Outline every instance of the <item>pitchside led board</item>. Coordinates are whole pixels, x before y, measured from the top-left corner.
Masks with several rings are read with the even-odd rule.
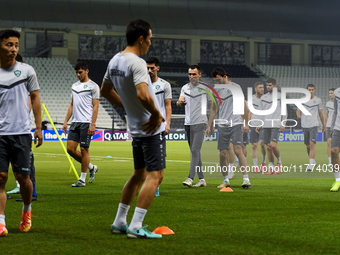
[[[114,131],[113,136],[111,130],[96,130],[94,135],[90,141],[122,141],[131,140],[131,137],[127,131]],[[285,131],[279,135],[279,142],[304,142],[304,137],[303,132],[293,132]],[[167,141],[186,141],[187,137],[185,131],[181,130],[176,131],[171,131],[166,137]],[[58,141],[58,138],[54,130],[42,130],[44,141]],[[214,134],[208,137],[205,137],[205,141],[217,141],[219,133],[215,132]],[[60,130],[57,131],[63,141],[67,141],[67,134]],[[319,131],[317,138],[317,142],[323,142],[323,133]],[[34,136],[34,130],[32,130],[32,141]]]

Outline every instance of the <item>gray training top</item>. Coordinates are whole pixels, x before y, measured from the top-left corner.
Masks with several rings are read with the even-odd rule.
[[[314,127],[319,126],[318,118],[319,110],[322,110],[322,100],[316,96],[314,96],[314,98],[309,100],[308,102],[301,104],[306,107],[306,109],[312,114],[310,115],[305,115],[301,110],[301,124],[302,128],[310,128]]]
[[[143,130],[142,124],[148,121],[151,115],[149,111],[146,110],[138,98],[137,93],[136,86],[141,83],[146,83],[148,86],[148,91],[152,97],[156,108],[160,111],[160,108],[157,101],[152,84],[147,68],[147,64],[143,59],[132,53],[117,53],[110,61],[105,75],[103,80],[106,84],[112,82],[117,92],[121,99],[127,115],[130,132],[133,137],[141,137],[152,136],[165,131],[165,122],[163,122],[155,133],[156,134],[146,134]]]
[[[340,104],[340,88],[337,88],[334,92],[334,111],[332,119],[331,130],[336,130],[340,131],[340,108],[339,110]]]
[[[9,68],[0,68],[0,135],[10,135],[31,134],[31,120],[29,112],[28,93],[34,91],[39,90],[39,86],[34,68],[29,65],[20,62],[16,62],[15,65]]]

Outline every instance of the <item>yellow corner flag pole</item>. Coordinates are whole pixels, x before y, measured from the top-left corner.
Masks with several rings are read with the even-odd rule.
[[[67,152],[67,151],[60,137],[58,132],[57,131],[53,122],[44,104],[42,104],[43,108],[43,112],[42,116],[43,118],[45,112],[55,132],[62,147],[66,155],[71,166],[70,171],[73,170],[74,173],[78,181],[79,178],[79,175],[78,175],[73,163],[71,159],[71,158]]]

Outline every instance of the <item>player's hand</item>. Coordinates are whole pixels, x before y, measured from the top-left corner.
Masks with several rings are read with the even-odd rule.
[[[65,134],[67,134],[67,123],[65,123],[64,122],[63,127],[62,129]]]
[[[298,117],[297,115],[297,120],[300,120],[301,119],[301,115],[299,115]]]
[[[249,126],[247,125],[245,125],[243,129],[243,133],[248,133],[249,131]]]
[[[330,131],[330,137],[332,137],[333,133],[333,131]]]
[[[178,101],[179,105],[180,106],[184,106],[188,103],[184,100],[180,100]]]
[[[206,136],[210,136],[211,132],[210,127],[207,127],[205,133]]]
[[[165,129],[165,133],[166,135],[169,134],[170,130],[170,124],[167,123]]]
[[[325,134],[326,130],[326,127],[324,125],[322,130]]]
[[[256,131],[258,134],[261,127],[256,127],[255,131]]]
[[[147,135],[148,134],[151,132],[151,134],[154,134],[157,130],[161,124],[161,123],[165,121],[165,120],[158,110],[157,113],[151,115],[148,121],[142,124],[143,128],[144,126],[143,131],[145,131]]]
[[[284,132],[285,131],[285,127],[283,126],[280,127],[280,132]]]
[[[93,125],[91,124],[88,130],[88,135],[93,136],[95,133],[95,125]]]
[[[34,144],[37,146],[35,147],[39,147],[41,146],[43,142],[43,138],[41,129],[39,128],[40,129],[36,129],[34,135]],[[38,142],[38,144],[36,143]],[[38,141],[37,140],[38,138]]]

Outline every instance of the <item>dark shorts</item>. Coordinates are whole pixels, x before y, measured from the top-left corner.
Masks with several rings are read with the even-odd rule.
[[[340,131],[338,130],[334,130],[333,133],[331,143],[331,148],[340,147]]]
[[[80,143],[80,146],[83,147],[88,148],[90,145],[91,140],[91,136],[89,135],[88,134],[88,130],[90,126],[90,123],[73,122],[70,127],[69,133],[68,136],[68,140],[74,141]]]
[[[248,133],[243,133],[243,145],[245,145],[249,144],[249,142]]]
[[[32,138],[31,134],[24,134],[22,135],[14,135],[0,136],[0,172],[8,172],[9,164],[12,161],[13,172],[15,172],[24,175],[30,175],[30,154],[31,150]]]
[[[331,138],[330,133],[331,132],[330,127],[327,127],[326,130],[326,140],[330,138]]]
[[[263,140],[263,128],[260,128],[259,133],[256,132],[256,127],[250,127],[250,143],[258,143],[260,138],[260,140]]]
[[[230,145],[229,147],[230,142],[234,145],[238,145],[242,146],[243,142],[243,130],[242,125],[235,125],[237,126],[229,127],[223,127],[219,126],[218,128],[219,132],[218,145],[218,150],[229,150]]]
[[[318,134],[317,127],[313,127],[311,128],[303,128],[304,138],[304,144],[309,145],[311,141],[315,143],[316,145],[317,136]]]
[[[272,141],[277,143],[279,139],[280,131],[280,129],[278,128],[263,128],[263,140],[265,145],[268,144]]]
[[[145,167],[147,172],[162,170],[166,168],[165,155],[166,157],[166,146],[165,131],[156,135],[147,137],[133,137],[132,146],[133,146],[134,168],[137,169],[141,169]]]

